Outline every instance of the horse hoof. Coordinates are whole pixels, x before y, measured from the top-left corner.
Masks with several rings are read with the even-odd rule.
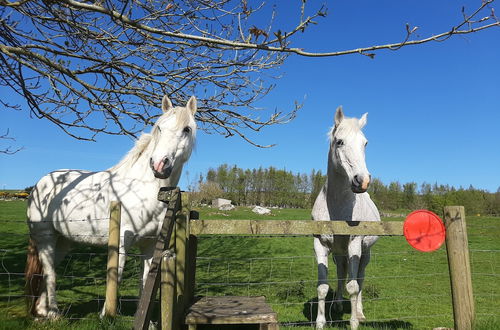
[[[323,319],[316,320],[316,329],[323,329],[326,323],[326,319],[322,318]]]
[[[358,329],[359,325],[359,320],[357,319],[350,319],[350,325],[352,330],[354,330]]]
[[[37,321],[46,319],[48,314],[47,310],[38,310],[35,312],[34,319],[37,320]]]
[[[52,321],[54,320],[58,320],[60,317],[61,316],[58,310],[50,310],[47,315],[46,317],[47,319]]]

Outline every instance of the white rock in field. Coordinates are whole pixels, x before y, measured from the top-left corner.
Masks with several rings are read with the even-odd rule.
[[[231,200],[219,198],[212,200],[212,207],[218,208],[222,206],[227,204],[231,204],[232,203]]]
[[[231,204],[224,204],[219,207],[219,210],[223,211],[227,211],[232,210],[236,207],[235,206]]]
[[[264,215],[271,214],[271,210],[270,209],[259,206],[255,206],[251,211],[257,214]]]

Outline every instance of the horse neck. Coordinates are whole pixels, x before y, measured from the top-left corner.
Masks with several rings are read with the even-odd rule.
[[[342,174],[342,172],[336,170],[332,160],[332,150],[331,148],[328,157],[327,182],[326,181],[327,200],[328,208],[331,216],[344,218],[349,217],[352,213],[355,204],[356,196],[351,189],[351,184],[348,177]]]

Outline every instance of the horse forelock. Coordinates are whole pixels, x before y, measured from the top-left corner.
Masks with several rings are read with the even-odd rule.
[[[344,118],[340,124],[332,127],[328,135],[329,135],[330,143],[335,138],[345,138],[355,134],[359,134],[359,133],[363,134],[357,118]]]
[[[190,110],[184,107],[176,107],[174,108],[168,112],[163,114],[157,121],[155,125],[155,127],[157,126],[161,126],[164,122],[170,119],[175,115],[175,124],[174,128],[176,129],[180,129],[185,127],[189,125],[193,119],[193,115],[191,114]]]

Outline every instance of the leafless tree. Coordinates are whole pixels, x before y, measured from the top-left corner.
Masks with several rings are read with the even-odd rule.
[[[0,154],[4,154],[11,155],[16,153],[23,149],[21,148],[14,148],[11,146],[6,146],[8,147],[4,147],[0,148]],[[9,136],[9,129],[7,129],[6,133],[0,135],[0,140],[4,140],[15,141],[15,139]]]
[[[306,0],[302,0],[295,27],[286,30],[274,26],[275,12],[262,3],[244,0],[148,0],[144,1],[134,0],[0,0],[0,84],[21,95],[26,101],[32,114],[49,120],[73,137],[92,141],[98,133],[135,135],[156,116],[162,94],[168,94],[175,103],[183,103],[192,93],[199,98],[200,109],[196,115],[202,129],[228,136],[237,135],[257,146],[247,134],[267,126],[288,122],[295,116],[300,104],[287,111],[262,112],[256,105],[257,101],[270,92],[274,86],[272,77],[278,78],[278,69],[291,54],[314,57],[359,54],[373,57],[376,51],[384,49],[396,50],[405,46],[444,40],[454,35],[471,33],[500,25],[490,4],[495,0],[483,0],[475,11],[467,14],[463,9],[463,20],[447,31],[425,38],[415,37],[416,27],[406,26],[406,35],[402,41],[390,44],[321,53],[310,52],[295,46],[300,40],[300,34],[327,14],[325,6],[306,10]],[[9,95],[0,95],[0,102],[6,107],[20,107],[9,103]]]

